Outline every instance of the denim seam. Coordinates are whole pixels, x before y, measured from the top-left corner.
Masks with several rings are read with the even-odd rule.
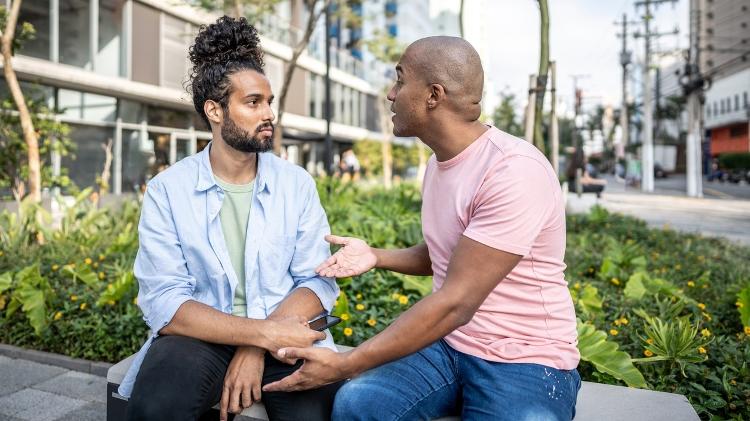
[[[412,405],[410,406],[399,415],[393,419],[395,421],[401,420],[404,415],[422,402],[433,394],[441,390],[446,387],[451,385],[455,383],[455,379],[454,381],[446,383],[436,388],[429,393],[424,396]]]

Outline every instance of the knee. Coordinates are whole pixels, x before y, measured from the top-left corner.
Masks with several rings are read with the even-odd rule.
[[[331,420],[359,420],[372,419],[376,409],[372,403],[378,399],[372,399],[375,394],[371,386],[364,382],[358,381],[355,379],[341,387],[335,397]]]
[[[165,402],[158,402],[156,399],[140,398],[134,394],[128,402],[126,419],[129,421],[152,420],[168,419],[174,415],[169,413]]]

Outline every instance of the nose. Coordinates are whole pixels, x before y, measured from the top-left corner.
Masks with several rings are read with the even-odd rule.
[[[265,112],[263,116],[263,121],[267,121],[272,122],[275,120],[275,114],[270,104],[266,104],[268,105],[265,108]]]
[[[393,102],[395,101],[395,91],[396,85],[394,84],[387,94],[387,100]]]

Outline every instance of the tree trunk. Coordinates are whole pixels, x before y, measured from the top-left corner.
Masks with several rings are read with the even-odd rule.
[[[385,96],[378,98],[378,104],[381,127],[381,131],[384,137],[381,144],[382,161],[383,169],[383,177],[384,187],[389,190],[392,186],[392,149],[391,145],[392,139],[392,131],[389,116],[388,109],[385,102],[386,101]]]
[[[37,135],[34,129],[30,113],[15,73],[12,67],[12,46],[15,33],[15,29],[22,0],[14,0],[11,5],[1,40],[0,46],[3,58],[4,75],[13,99],[19,112],[20,121],[27,148],[27,155],[29,172],[28,189],[31,200],[37,203],[41,201],[41,168]]]
[[[538,72],[536,88],[536,99],[534,121],[534,135],[533,143],[539,150],[546,154],[542,130],[543,110],[544,98],[546,89],[549,63],[549,13],[547,0],[538,0],[540,9],[540,14],[541,38],[539,72]]]
[[[459,27],[460,35],[463,39],[464,37],[464,10],[465,0],[460,0],[460,5],[458,21],[459,19]]]
[[[244,8],[241,0],[233,0],[233,5],[232,10],[235,18],[239,18],[243,16],[244,16]]]
[[[320,11],[314,12],[316,1],[310,8],[310,12],[303,37],[295,47],[291,59],[286,65],[284,77],[278,103],[278,113],[276,121],[274,137],[274,153],[279,155],[281,151],[283,134],[282,121],[285,110],[286,102],[292,77],[296,68],[298,59],[307,47],[315,28],[317,22],[321,16],[330,5],[333,0],[325,0]]]

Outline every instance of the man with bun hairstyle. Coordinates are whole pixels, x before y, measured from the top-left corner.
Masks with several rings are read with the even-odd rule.
[[[408,310],[383,331],[346,354],[311,348],[288,348],[279,350],[280,357],[306,359],[302,368],[281,381],[265,386],[264,391],[301,390],[350,378],[354,378],[337,392],[333,420],[428,420],[459,413],[463,420],[571,420],[581,379],[576,370],[579,358],[574,307],[564,275],[566,231],[564,207],[558,179],[546,157],[530,143],[479,122],[484,75],[479,55],[467,41],[453,37],[431,37],[416,41],[407,48],[396,67],[397,81],[389,93],[395,136],[417,136],[435,152],[429,160],[423,186],[422,223],[424,242],[408,249],[393,250],[373,249],[357,238],[329,236],[326,240],[343,247],[317,269],[322,276],[351,277],[377,267],[411,275],[433,275],[433,292]]]
[[[207,26],[202,26],[189,53],[192,64],[190,83],[195,109],[212,131],[213,139],[203,151],[178,162],[148,182],[139,227],[139,249],[133,270],[139,283],[138,304],[153,334],[138,353],[118,392],[129,399],[127,415],[128,420],[194,420],[202,417],[219,402],[222,421],[262,399],[271,420],[329,420],[337,383],[304,392],[261,392],[261,385],[287,376],[300,367],[293,360],[275,359],[276,353],[282,346],[320,346],[335,350],[330,334],[309,329],[306,322],[322,312],[331,310],[339,291],[333,279],[316,274],[315,265],[331,255],[324,237],[330,230],[312,178],[305,170],[266,152],[272,150],[274,126],[273,95],[265,71],[257,30],[244,19],[224,17]]]

